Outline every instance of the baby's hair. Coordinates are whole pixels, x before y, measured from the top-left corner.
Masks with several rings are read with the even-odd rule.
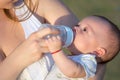
[[[99,63],[106,63],[112,60],[119,52],[120,51],[120,31],[117,25],[116,25],[111,21],[110,20],[103,16],[99,16],[99,15],[93,15],[93,17],[97,17],[103,20],[110,24],[111,31],[115,39],[116,38],[117,39],[117,42],[116,42],[117,44],[115,45],[111,43],[112,44],[112,46],[109,46],[109,52],[110,54],[114,54],[109,58],[108,59],[105,59],[104,57],[103,61]],[[113,45],[114,45],[114,48],[116,48],[116,49],[112,49],[113,48]],[[112,48],[111,48],[112,47]],[[111,49],[111,50],[110,49]],[[112,51],[113,50],[113,51]]]

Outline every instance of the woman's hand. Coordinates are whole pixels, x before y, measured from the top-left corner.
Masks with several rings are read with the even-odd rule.
[[[33,63],[41,58],[43,54],[41,53],[45,52],[49,52],[49,51],[44,39],[42,38],[45,36],[49,34],[58,34],[58,32],[54,29],[49,28],[45,28],[43,29],[33,33],[24,41],[12,52],[11,57],[13,54],[15,58],[16,57],[17,60],[16,61],[18,60],[19,61],[15,63],[20,63],[22,67],[23,66],[25,67]]]
[[[31,34],[27,39],[22,42],[12,51],[11,55],[7,56],[12,58],[13,56],[16,60],[16,63],[22,64],[20,65],[26,67],[29,65],[40,59],[42,57],[42,53],[41,49],[42,49],[39,44],[41,40],[41,37],[43,36],[39,35],[39,32],[35,32]]]
[[[33,33],[25,40],[18,45],[11,53],[11,54],[6,57],[5,60],[3,60],[0,64],[0,80],[15,80],[23,69],[29,65],[35,62],[40,59],[43,55],[42,52],[43,54],[43,52],[48,50],[46,46],[46,44],[44,44],[44,40],[43,37],[46,35],[53,33],[55,33],[54,30],[52,30],[48,28],[44,29],[43,29],[39,31],[37,31]],[[44,46],[44,47],[40,45],[41,43],[45,45]]]
[[[6,57],[5,60],[3,60],[0,64],[0,80],[15,80],[20,73],[24,68],[38,60],[42,57],[42,53],[41,49],[42,49],[39,44],[41,40],[42,36],[43,36],[47,34],[42,34],[41,36],[41,32],[40,31],[36,31],[38,32],[35,32],[32,34],[25,40],[18,45],[11,53],[11,54]]]

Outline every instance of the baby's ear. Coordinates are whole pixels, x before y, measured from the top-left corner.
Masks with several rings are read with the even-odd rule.
[[[101,56],[105,55],[106,51],[104,48],[100,47],[96,49],[98,50],[94,51],[97,52],[95,54],[99,57],[103,57]]]

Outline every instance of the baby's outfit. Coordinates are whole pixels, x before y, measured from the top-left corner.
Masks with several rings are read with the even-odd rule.
[[[51,54],[50,53],[46,53],[43,58],[36,62],[30,65],[23,70],[18,78],[18,80],[86,80],[86,79],[95,75],[96,69],[97,64],[95,59],[95,55],[86,54],[86,55],[71,56],[68,58],[70,58],[76,62],[81,64],[84,68],[86,73],[86,77],[84,78],[69,78],[67,77],[63,74],[62,73],[57,67],[54,62]],[[25,36],[27,39],[29,35],[34,32],[37,31],[41,24],[41,22],[36,18],[34,14],[31,14],[33,15],[29,14],[31,15],[30,17],[30,18],[24,21],[20,22],[23,28],[25,35]],[[26,12],[28,12],[29,13],[28,9],[24,3],[21,5],[24,7],[18,8],[15,9],[16,15],[19,17],[17,18],[21,18],[25,16],[27,15],[25,15],[21,17],[21,15],[25,13]]]
[[[45,80],[86,80],[91,77],[95,76],[95,75],[97,64],[95,57],[95,55],[87,54],[79,54],[81,55],[72,56],[68,56],[68,57],[77,63],[83,66],[84,69],[86,73],[86,76],[83,78],[70,78],[64,75],[55,64],[52,66],[52,68],[48,74]]]

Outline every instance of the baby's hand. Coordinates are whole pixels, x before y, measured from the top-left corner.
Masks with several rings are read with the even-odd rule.
[[[62,41],[60,37],[61,36],[51,36],[51,37],[45,40],[47,45],[50,52],[53,52],[58,50],[62,48]]]

